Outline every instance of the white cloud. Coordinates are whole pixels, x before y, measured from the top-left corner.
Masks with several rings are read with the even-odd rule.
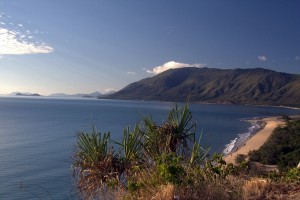
[[[33,54],[46,53],[50,53],[54,51],[55,50],[51,47],[44,44],[40,45],[36,45],[38,44],[32,42],[26,41],[22,34],[18,32],[11,30],[6,29],[4,28],[0,28],[0,54],[4,55],[7,54],[19,55],[24,54]]]
[[[205,64],[196,63],[194,64],[190,64],[177,62],[173,61],[169,61],[169,62],[162,64],[164,65],[154,67],[152,70],[147,70],[148,73],[157,74],[158,74],[169,69],[183,68],[186,67],[196,67],[200,68],[205,66]]]
[[[300,57],[299,56],[295,56],[294,60],[298,61],[299,59],[300,61]]]
[[[136,75],[136,72],[133,72],[129,71],[127,72],[126,73],[126,74],[131,75]]]
[[[258,59],[263,62],[267,60],[267,57],[262,55],[261,56],[257,56]]]

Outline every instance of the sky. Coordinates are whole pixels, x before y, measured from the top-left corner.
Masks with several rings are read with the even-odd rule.
[[[103,93],[121,89],[127,85],[145,78],[153,76],[171,68],[190,67],[202,67],[226,69],[241,68],[255,68],[260,67],[277,71],[300,74],[300,0],[253,0],[249,1],[233,0],[150,0],[38,0],[0,0],[0,94],[8,94],[14,92],[29,92],[47,95],[54,93],[89,93],[98,91]]]

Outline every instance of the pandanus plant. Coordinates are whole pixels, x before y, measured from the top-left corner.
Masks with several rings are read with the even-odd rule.
[[[76,180],[76,187],[79,192],[78,193],[85,199],[92,199],[101,192],[106,185],[114,181],[118,182],[120,174],[122,173],[122,168],[120,167],[118,159],[115,155],[112,149],[108,150],[108,144],[110,140],[110,133],[102,133],[97,131],[94,126],[91,133],[79,132],[77,135],[77,146],[75,151],[74,166],[74,176]]]
[[[163,154],[174,153],[180,156],[184,157],[188,157],[193,149],[193,145],[195,141],[195,137],[196,123],[192,121],[192,115],[189,109],[188,105],[180,107],[176,106],[170,110],[167,120],[160,126],[157,126],[153,121],[151,117],[144,118],[144,127],[142,131],[144,138],[144,146],[146,154],[152,158],[152,159]]]

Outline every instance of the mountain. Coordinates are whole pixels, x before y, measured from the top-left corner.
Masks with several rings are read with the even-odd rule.
[[[73,94],[69,95],[71,94],[59,93],[55,93],[48,96],[51,97],[80,97],[91,98],[95,98],[103,95],[103,94],[97,91],[89,94],[77,93],[79,94]]]
[[[91,98],[96,98],[103,95],[103,94],[97,91],[89,94],[83,94],[82,97]]]
[[[294,74],[282,73],[261,68],[247,69],[225,69],[203,68],[184,68],[168,70],[153,77],[144,79],[129,85],[116,93],[108,95],[104,98],[116,99],[139,100],[179,101],[185,101],[189,99],[190,102],[223,103],[238,104],[273,105],[279,105],[300,107],[300,74]]]

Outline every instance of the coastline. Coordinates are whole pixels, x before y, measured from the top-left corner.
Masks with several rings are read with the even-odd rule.
[[[231,163],[235,164],[235,158],[236,158],[238,154],[242,154],[247,155],[250,151],[259,149],[268,139],[272,134],[274,129],[279,126],[281,126],[285,124],[284,120],[280,117],[276,116],[278,117],[269,117],[260,119],[256,119],[248,120],[249,121],[256,122],[260,121],[264,123],[265,123],[264,127],[247,140],[245,142],[242,146],[237,147],[237,149],[227,155],[225,155],[224,159],[227,163]]]
[[[268,107],[283,108],[295,110],[300,110],[300,107],[296,107],[280,105],[264,104],[256,104],[240,103],[230,103],[222,102],[224,103],[216,102],[212,102],[200,101],[197,101],[193,102],[189,102],[191,103],[202,104],[206,105],[205,104],[211,105],[209,104],[214,105],[236,105],[253,106]]]

